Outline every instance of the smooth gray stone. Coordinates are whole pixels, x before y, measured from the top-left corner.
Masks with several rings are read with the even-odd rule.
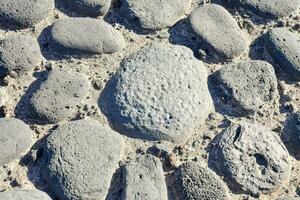
[[[47,17],[54,9],[54,0],[1,0],[0,3],[0,22],[12,28],[25,28],[32,27]]]
[[[110,54],[122,50],[125,45],[124,39],[121,33],[115,29],[109,24],[103,20],[99,19],[85,18],[64,18],[53,23],[51,31],[51,48],[55,51],[65,54]]]
[[[190,16],[190,20],[192,27],[197,34],[206,42],[218,53],[222,56],[229,59],[240,56],[244,52],[247,47],[247,42],[243,35],[243,34],[236,21],[226,9],[221,6],[214,4],[209,4],[200,7],[196,9],[192,12]]]
[[[286,28],[275,28],[268,32],[266,45],[271,55],[283,71],[290,76],[290,77],[300,81],[300,36],[298,33],[294,33],[290,31]]]
[[[118,165],[124,145],[125,145],[123,138],[117,133],[113,131],[107,126],[102,125],[93,120],[81,120],[71,122],[61,125],[51,133],[47,141],[44,157],[45,161],[44,172],[44,177],[53,193],[60,199],[67,200],[95,200],[104,199],[110,186],[111,179]]]
[[[4,165],[18,158],[27,150],[29,150],[30,146],[31,145],[34,133],[25,123],[18,119],[14,118],[0,118],[0,166]]]
[[[37,190],[29,190],[21,189],[19,190],[15,190],[3,192],[0,193],[0,200],[51,200],[51,198],[45,193],[41,191]]]

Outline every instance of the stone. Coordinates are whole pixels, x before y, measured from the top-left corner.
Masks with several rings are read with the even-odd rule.
[[[212,76],[212,80],[214,91],[218,97],[219,101],[223,108],[229,115],[240,116],[255,115],[255,114],[266,113],[272,108],[278,106],[279,96],[277,86],[277,80],[273,66],[264,61],[254,60],[252,61],[246,61],[234,64],[230,64],[223,67]]]
[[[71,122],[61,125],[51,133],[47,141],[44,158],[44,177],[47,182],[50,189],[59,199],[70,200],[79,200],[83,199],[88,200],[104,199],[110,186],[111,179],[121,157],[122,150],[125,144],[123,138],[118,134],[110,129],[108,126],[102,125],[93,120],[80,120]]]
[[[244,121],[239,123],[231,123],[213,142],[213,147],[210,152],[209,162],[213,169],[225,177],[229,184],[234,190],[243,192],[244,193],[258,196],[261,193],[269,193],[273,192],[289,180],[291,170],[289,154],[279,137],[269,129],[261,125],[245,122]]]
[[[55,51],[66,54],[110,54],[122,50],[125,45],[124,39],[121,33],[116,30],[109,24],[103,20],[99,19],[85,18],[64,18],[55,22],[54,21],[51,31],[51,48]]]
[[[132,161],[123,167],[123,179],[124,191],[122,199],[125,200],[133,200],[137,199],[150,200],[168,200],[167,189],[164,174],[161,161],[157,158],[151,155],[145,155],[143,156],[139,156],[136,161]]]
[[[85,16],[93,17],[102,16],[106,14],[109,9],[111,5],[111,0],[75,0],[77,1],[71,0],[62,0],[67,6],[76,12],[81,14]]]
[[[203,167],[199,164],[194,162],[188,162],[183,164],[182,164],[176,172],[177,177],[177,181],[176,181],[178,189],[177,190],[181,197],[180,199],[189,200],[203,199],[216,200],[229,200],[228,193],[226,189],[225,183],[221,181],[221,179],[209,169]]]
[[[0,195],[0,200],[51,200],[51,198],[45,193],[41,191],[37,190],[33,190],[19,189],[21,190],[16,190],[1,192]]]
[[[300,5],[300,1],[298,0],[271,0],[273,1],[267,0],[229,0],[229,2],[231,2],[233,6],[237,6],[238,5],[250,10],[256,14],[269,18],[275,18],[287,16],[291,14],[293,14],[291,13],[297,10],[297,9]]]
[[[1,76],[8,74],[12,74],[23,75],[33,71],[33,68],[41,63],[43,59],[39,45],[36,38],[32,37],[33,36],[25,35],[13,34],[4,39],[0,44],[0,66]]]
[[[242,31],[235,20],[227,10],[221,6],[214,4],[207,4],[196,9],[191,13],[190,18],[190,22],[192,27],[198,36],[201,38],[210,46],[221,56],[229,59],[234,58],[240,56],[244,52],[247,47],[247,42],[244,35]]]
[[[300,111],[299,111],[289,115],[286,121],[285,126],[282,132],[282,139],[285,143],[289,151],[297,155],[298,154],[299,156],[300,152]]]
[[[186,1],[178,0],[163,0],[165,1],[157,0],[123,0],[123,5],[122,9],[125,16],[129,15],[133,22],[136,18],[138,20],[139,24],[142,28],[147,30],[156,31],[161,30],[174,25],[180,18],[184,17],[185,14],[191,6],[191,0],[184,0]]]
[[[89,82],[86,76],[80,73],[75,71],[62,68],[53,68],[49,73],[48,77],[41,84],[33,94],[30,100],[30,112],[33,116],[33,118],[47,122],[52,123],[56,123],[67,119],[71,117],[75,117],[77,110],[77,106],[79,106],[87,96],[89,89]]]
[[[29,149],[32,142],[32,139],[34,135],[34,133],[25,123],[18,119],[14,118],[0,118],[0,153],[1,151],[0,158],[0,166],[2,166],[18,158]]]
[[[32,27],[46,18],[54,9],[54,0],[1,0],[0,5],[0,19],[1,23],[7,26],[14,28],[25,28]]]
[[[290,31],[286,28],[275,28],[268,32],[266,45],[268,49],[269,52],[275,61],[285,73],[291,77],[300,81],[300,44],[299,35]]]
[[[110,82],[106,90],[110,90],[107,96],[102,95],[105,100],[103,111],[110,120],[113,127],[120,132],[130,136],[150,140],[165,140],[174,141],[180,143],[186,140],[197,126],[203,124],[209,113],[214,111],[212,100],[207,85],[207,73],[205,67],[202,62],[195,59],[191,50],[186,47],[182,46],[162,44],[152,44],[141,49],[134,53],[122,62],[119,70]]]
[[[276,199],[278,200],[300,200],[300,198],[296,197],[282,197],[280,198]]]

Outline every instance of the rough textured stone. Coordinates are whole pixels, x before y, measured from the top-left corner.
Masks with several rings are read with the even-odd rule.
[[[0,158],[0,166],[1,166],[19,157],[21,153],[23,153],[27,150],[28,150],[32,141],[32,138],[34,134],[31,130],[25,123],[18,119],[14,118],[0,118],[0,153],[1,151]]]
[[[169,140],[179,142],[184,142],[190,135],[197,126],[204,122],[208,115],[213,109],[212,101],[207,86],[207,74],[205,68],[202,63],[193,57],[193,52],[186,47],[161,44],[154,44],[145,47],[131,55],[129,58],[125,59],[116,75],[111,81],[112,89],[109,93],[112,94],[106,102],[110,102],[107,106],[106,112],[112,123],[113,127],[122,132],[131,136],[152,140]]]
[[[288,117],[286,121],[285,126],[282,132],[282,138],[286,145],[289,151],[295,154],[295,155],[300,154],[300,111],[293,113]]]
[[[41,52],[38,42],[35,38],[27,35],[19,35],[16,34],[9,36],[3,40],[0,44],[0,67],[1,75],[15,73],[21,75],[26,73],[32,71],[34,67],[41,63],[43,58]]]
[[[51,200],[51,198],[45,193],[41,191],[37,190],[13,190],[11,191],[1,192],[0,195],[0,200]]]
[[[296,197],[282,197],[280,198],[276,199],[278,200],[300,200],[300,198]]]
[[[300,1],[298,0],[248,0],[230,0],[234,6],[239,5],[249,9],[255,13],[264,16],[262,17],[274,18],[286,16],[290,14],[296,10],[300,5]]]
[[[181,196],[180,200],[181,199],[188,200],[198,200],[202,199],[217,200],[229,200],[227,190],[225,189],[225,185],[220,179],[220,178],[207,168],[205,168],[196,163],[188,162],[181,165],[177,171],[177,175],[178,191]]]
[[[245,50],[247,46],[247,42],[243,34],[236,21],[226,9],[218,5],[214,4],[209,4],[198,8],[194,10],[190,16],[190,20],[192,27],[199,36],[210,45],[222,56],[228,58],[233,58],[241,55]]]
[[[34,93],[30,100],[30,110],[33,115],[41,120],[44,120],[51,123],[56,123],[70,117],[74,117],[78,105],[80,105],[86,96],[89,90],[89,83],[87,77],[83,75],[78,72],[61,68],[53,68],[49,73],[47,78]]]
[[[109,9],[111,4],[111,0],[75,0],[77,1],[71,0],[60,0],[63,1],[69,7],[73,10],[85,16],[96,17],[100,15],[102,16],[106,14]]]
[[[31,27],[38,23],[48,16],[50,13],[54,8],[54,0],[1,0],[0,3],[0,21],[6,25],[20,28],[24,28]]]
[[[244,122],[237,124],[232,124],[221,133],[214,142],[213,148],[210,154],[210,162],[215,170],[222,174],[227,178],[229,183],[234,188],[250,194],[256,195],[260,193],[269,193],[279,188],[284,182],[288,180],[291,172],[289,155],[284,145],[278,136],[274,132],[263,126]]]
[[[300,80],[300,45],[299,34],[290,32],[287,28],[273,28],[268,34],[267,43],[267,47],[270,53],[274,59],[278,64],[284,72],[285,72],[291,77]]]
[[[225,66],[214,74],[212,79],[214,84],[216,94],[219,98],[222,105],[226,109],[231,112],[229,114],[240,116],[251,115],[258,113],[263,113],[275,105],[277,105],[279,97],[277,87],[277,79],[273,67],[269,63],[262,61],[248,61],[234,64]]]
[[[100,19],[84,18],[65,18],[55,22],[54,23],[51,30],[51,47],[56,51],[67,54],[78,54],[82,53],[87,54],[100,54],[102,53],[107,54],[114,53],[120,50],[125,46],[125,42],[123,37],[121,33],[114,29],[111,25]]]
[[[178,0],[150,0],[152,1],[146,0],[123,0],[123,7],[124,13],[128,14],[128,11],[132,18],[137,18],[141,27],[145,29],[154,30],[160,30],[174,25],[180,18],[184,16],[184,15],[191,6],[191,0],[184,0],[186,1]]]
[[[47,141],[45,156],[45,169],[44,176],[50,188],[59,199],[70,200],[93,200],[104,199],[109,189],[111,179],[120,159],[122,150],[124,146],[124,142],[121,136],[111,130],[108,126],[104,126],[92,120],[78,120],[60,126],[55,130],[51,134]]]
[[[151,155],[146,155],[144,156],[139,156],[136,161],[126,164],[123,169],[123,174],[124,172],[123,179],[124,191],[122,199],[125,200],[134,200],[138,199],[149,200],[168,200],[167,190],[162,164],[159,159]]]

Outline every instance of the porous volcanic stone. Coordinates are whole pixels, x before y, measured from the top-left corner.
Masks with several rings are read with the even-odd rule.
[[[25,123],[18,119],[14,118],[0,118],[0,166],[4,165],[17,158],[20,157],[20,154],[26,152],[24,151],[28,150],[32,141],[32,138],[34,134],[33,132]]]
[[[286,145],[289,151],[297,155],[298,154],[300,154],[300,111],[293,113],[288,117],[286,121],[285,126],[282,132],[282,138]]]
[[[181,194],[181,199],[188,200],[204,199],[215,200],[229,200],[227,191],[225,188],[225,184],[221,181],[219,177],[213,173],[210,169],[203,167],[196,163],[192,162],[188,162],[181,165],[177,172],[178,193]]]
[[[267,47],[270,53],[274,59],[278,64],[284,72],[285,72],[291,77],[295,79],[300,80],[300,38],[298,34],[297,33],[293,33],[286,28],[275,28],[270,31],[269,31],[267,39]]]
[[[111,102],[108,107],[108,115],[114,128],[130,136],[152,140],[167,140],[179,142],[184,142],[190,135],[197,126],[204,122],[209,113],[213,111],[213,107],[212,100],[207,85],[207,73],[203,63],[195,59],[191,50],[182,46],[175,46],[163,44],[155,44],[147,46],[136,52],[122,62],[120,68],[115,77],[111,81],[115,84],[112,84],[111,99],[106,102]]]
[[[0,22],[11,27],[22,28],[32,27],[44,19],[53,11],[54,7],[54,0],[1,0],[0,3]]]
[[[261,125],[244,122],[240,122],[239,124],[232,124],[222,132],[214,142],[213,148],[211,151],[209,160],[215,170],[224,175],[227,179],[230,185],[237,190],[254,195],[258,195],[260,193],[271,193],[280,187],[284,182],[288,180],[291,172],[289,155],[284,145],[278,136],[273,132],[267,128]]]
[[[47,78],[34,93],[30,100],[30,110],[33,116],[34,117],[47,122],[54,123],[64,120],[70,117],[74,117],[78,105],[80,105],[86,96],[89,90],[89,82],[86,76],[75,71],[61,68],[53,68],[49,73]]]
[[[107,54],[114,53],[120,50],[125,46],[125,42],[123,37],[121,33],[116,30],[109,24],[103,20],[99,19],[85,18],[65,18],[54,22],[51,31],[51,45],[52,49],[58,52],[68,54]]]
[[[145,29],[152,30],[160,30],[174,25],[180,18],[184,16],[184,15],[191,6],[191,0],[184,0],[186,1],[178,0],[163,0],[165,1],[157,0],[123,0],[123,10],[124,14],[129,15],[134,19],[138,19],[140,26]]]
[[[217,52],[222,56],[228,58],[233,58],[241,55],[245,50],[247,46],[247,42],[243,35],[243,34],[236,21],[226,9],[221,6],[214,4],[207,4],[209,5],[202,6],[194,10],[190,16],[190,20],[192,27],[198,35],[212,47]]]
[[[22,189],[24,190],[15,190],[3,192],[0,193],[0,200],[51,200],[51,198],[45,193],[41,191],[37,190],[26,190]]]
[[[16,34],[9,36],[3,40],[0,44],[0,67],[0,71],[4,73],[0,75],[15,73],[19,75],[22,75],[33,70],[34,67],[41,63],[43,58],[39,45],[37,41],[34,37],[27,35],[21,35]]]
[[[263,113],[272,107],[278,105],[279,96],[277,88],[277,79],[273,67],[268,63],[264,61],[248,61],[239,63],[227,65],[213,75],[213,83],[215,88],[215,92],[219,99],[223,107],[229,111],[228,114],[240,116],[253,115],[257,113]]]
[[[296,10],[300,5],[300,1],[298,0],[248,0],[228,0],[235,6],[239,5],[250,10],[255,13],[264,17],[270,18],[274,18],[281,17],[289,15]]]
[[[123,169],[123,174],[124,172],[123,179],[124,191],[122,199],[125,200],[133,200],[137,199],[150,200],[168,200],[167,190],[162,164],[159,159],[151,155],[146,155],[144,156],[139,156],[136,161],[132,161],[132,162],[125,165]]]
[[[104,126],[92,120],[77,120],[60,126],[55,130],[51,134],[47,141],[45,156],[45,166],[44,176],[50,188],[59,199],[70,200],[93,200],[104,199],[109,189],[111,179],[120,159],[122,150],[124,146],[124,142],[121,136],[115,132],[111,130],[108,126]]]

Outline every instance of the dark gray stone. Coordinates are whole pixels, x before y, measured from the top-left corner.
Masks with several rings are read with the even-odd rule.
[[[274,28],[268,33],[266,45],[271,55],[278,64],[283,71],[291,77],[300,81],[300,39],[299,34],[295,33],[293,33],[286,28]]]
[[[247,42],[243,34],[236,21],[226,9],[221,6],[214,4],[207,4],[209,5],[202,6],[194,10],[190,16],[190,20],[192,27],[197,34],[213,48],[217,52],[222,56],[226,58],[232,58],[240,56],[244,52],[247,47]]]
[[[144,156],[139,156],[136,161],[133,161],[125,165],[123,169],[123,174],[124,172],[123,179],[124,191],[122,199],[125,200],[134,200],[138,199],[149,200],[168,200],[167,189],[164,174],[161,161],[157,158],[151,155],[146,155]]]
[[[213,107],[212,100],[207,87],[207,74],[204,64],[193,57],[193,52],[189,49],[183,46],[177,46],[162,44],[155,44],[147,46],[136,52],[122,62],[121,66],[115,77],[111,80],[112,84],[111,99],[105,102],[112,102],[106,106],[108,109],[107,114],[115,128],[120,131],[131,136],[141,138],[152,140],[167,140],[179,142],[183,142],[190,136],[194,129],[205,121],[209,113],[213,111]]]
[[[27,150],[29,150],[32,140],[34,133],[25,123],[18,119],[14,118],[0,118],[0,166],[1,166],[10,162],[17,158],[19,158],[23,152],[24,153]]]
[[[33,71],[33,68],[41,63],[43,58],[39,45],[37,41],[34,37],[27,35],[19,35],[16,34],[9,36],[3,40],[0,44],[0,68],[4,68],[0,70],[6,74],[10,74],[14,73],[18,75],[22,75],[29,72]]]
[[[69,200],[93,200],[104,199],[108,191],[113,173],[117,167],[121,156],[122,150],[125,144],[121,136],[112,130],[107,126],[102,125],[93,120],[78,120],[62,125],[52,132],[47,140],[45,155],[44,177],[53,193],[60,199]]]
[[[260,193],[270,193],[276,190],[289,180],[291,169],[291,165],[289,155],[284,145],[278,136],[273,132],[267,128],[261,125],[248,123],[249,122],[240,122],[238,125],[233,123],[220,134],[213,143],[213,147],[211,151],[209,160],[212,166],[217,172],[226,177],[230,186],[236,190],[248,194],[257,195]]]
[[[6,25],[19,28],[23,28],[32,27],[44,19],[53,11],[54,7],[54,0],[1,0],[0,3],[0,21]]]
[[[28,190],[22,189],[24,190],[15,190],[3,192],[0,193],[0,200],[51,200],[51,198],[45,193],[41,191],[37,190]]]
[[[80,105],[87,95],[89,90],[89,82],[86,76],[78,72],[71,70],[60,68],[53,68],[49,73],[48,77],[34,93],[30,100],[30,110],[33,116],[38,119],[52,123],[56,123],[74,116],[77,110],[77,106]]]
[[[122,34],[115,29],[109,24],[103,20],[99,19],[85,18],[65,18],[54,22],[51,31],[51,45],[52,49],[58,52],[66,54],[109,54],[114,53],[121,50],[125,46],[125,42]]]
[[[300,113],[299,111],[295,113],[293,113],[289,116],[288,117],[286,121],[285,126],[282,132],[282,138],[286,145],[289,151],[296,155],[299,155],[300,153]]]
[[[193,162],[188,162],[183,164],[182,164],[176,172],[177,176],[177,183],[178,191],[182,200],[207,200],[229,200],[228,193],[226,189],[225,183],[221,181],[222,180],[209,169],[205,168],[198,164]]]

